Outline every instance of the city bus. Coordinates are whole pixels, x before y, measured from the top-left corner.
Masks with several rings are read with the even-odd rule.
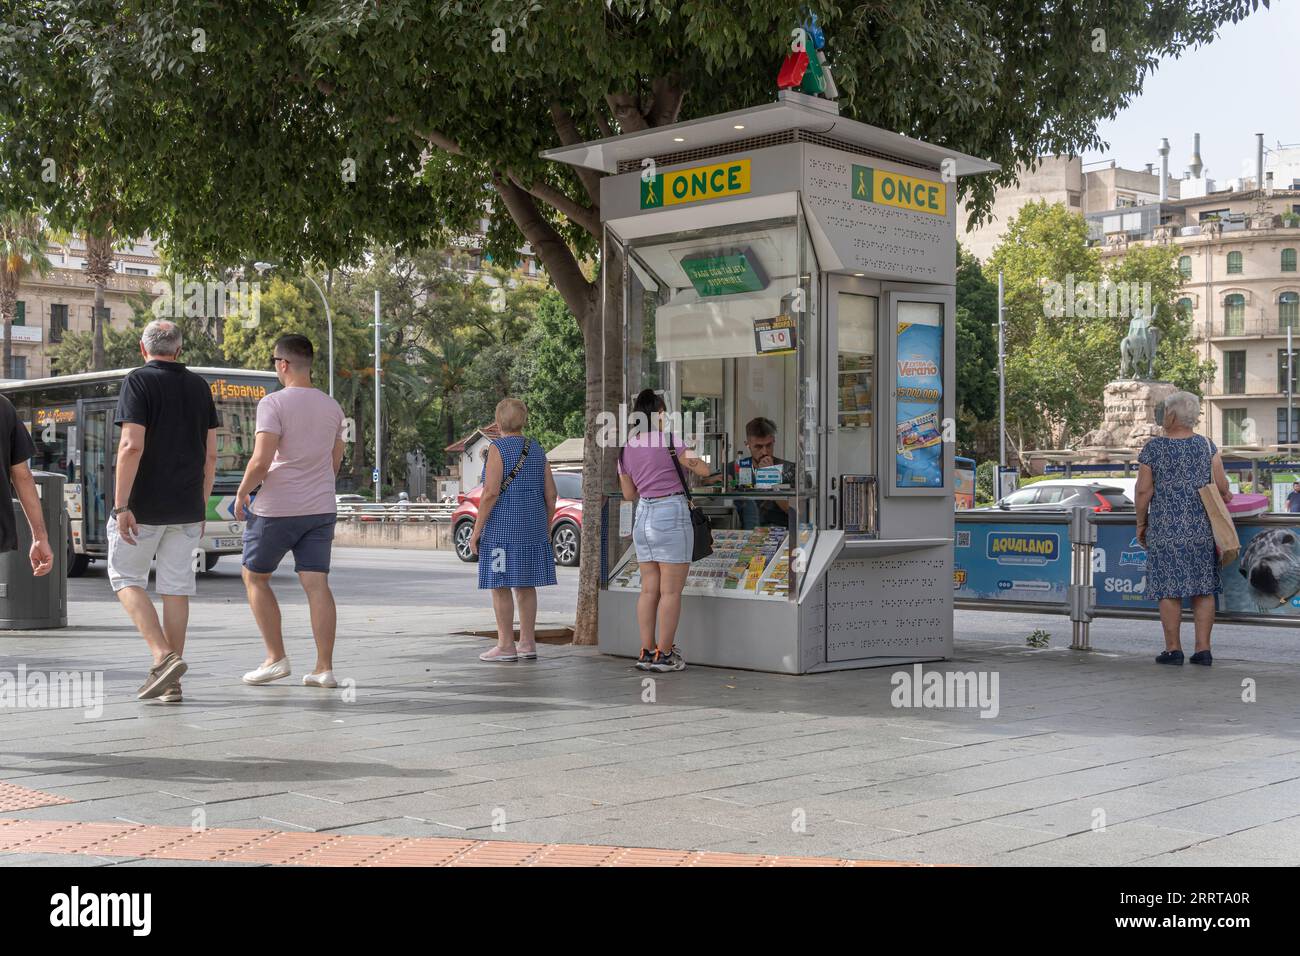
[[[31,468],[65,476],[65,505],[69,520],[68,572],[71,577],[83,575],[91,561],[107,558],[106,527],[113,504],[115,460],[120,431],[114,420],[121,383],[131,368],[0,383],[0,392],[14,404],[20,420],[28,426],[37,450]],[[209,383],[218,414],[216,477],[207,508],[205,531],[199,546],[204,551],[205,570],[211,571],[221,556],[241,553],[243,524],[234,519],[235,494],[254,446],[257,401],[280,386],[274,372],[196,367],[192,370]]]

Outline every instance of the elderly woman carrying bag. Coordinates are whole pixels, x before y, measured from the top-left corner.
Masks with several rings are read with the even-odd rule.
[[[1218,449],[1210,439],[1192,432],[1200,414],[1199,398],[1187,392],[1177,392],[1164,401],[1164,435],[1150,439],[1139,455],[1140,468],[1136,492],[1137,538],[1147,552],[1147,596],[1158,600],[1166,648],[1155,660],[1160,664],[1183,665],[1180,630],[1183,599],[1191,598],[1195,633],[1195,649],[1190,663],[1212,665],[1210,642],[1215,613],[1215,596],[1222,591],[1214,532],[1198,489],[1211,483],[1225,502],[1232,500],[1231,492]]]

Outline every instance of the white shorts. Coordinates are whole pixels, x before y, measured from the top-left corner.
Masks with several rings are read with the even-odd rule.
[[[109,580],[115,592],[127,587],[147,589],[150,564],[156,557],[155,591],[161,595],[187,596],[196,594],[196,572],[194,552],[201,540],[202,522],[171,525],[139,525],[135,545],[122,540],[118,533],[116,519],[110,518],[107,529]]]

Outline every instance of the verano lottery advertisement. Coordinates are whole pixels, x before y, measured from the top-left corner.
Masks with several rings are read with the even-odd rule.
[[[943,335],[941,307],[931,303],[901,302],[898,307],[896,400],[896,454],[897,482],[899,487],[922,488],[942,488],[944,482],[941,407],[943,385],[941,368]]]

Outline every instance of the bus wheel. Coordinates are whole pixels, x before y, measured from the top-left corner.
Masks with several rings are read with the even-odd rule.
[[[89,555],[85,554],[72,554],[67,564],[67,576],[71,578],[83,576],[88,568],[91,559]]]
[[[205,572],[211,572],[216,565],[220,557],[220,554],[210,553],[205,554]]]

